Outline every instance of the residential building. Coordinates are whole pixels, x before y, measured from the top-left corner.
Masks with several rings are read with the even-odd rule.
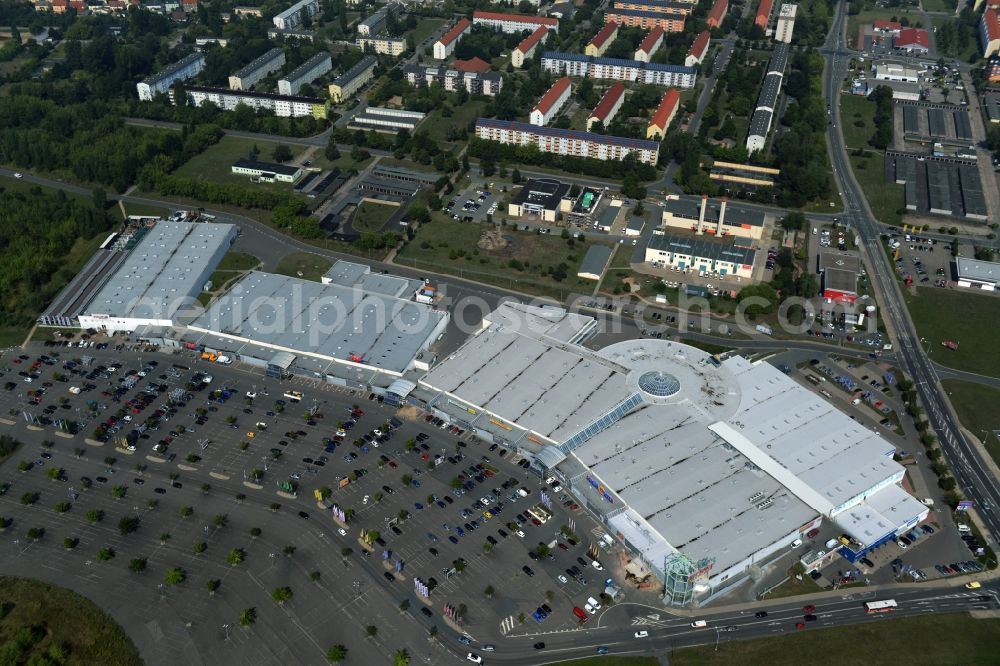
[[[285,65],[286,61],[284,50],[280,47],[276,47],[261,55],[229,77],[229,85],[231,90],[248,91],[261,80],[270,74],[279,70]]]
[[[641,62],[650,62],[651,56],[663,45],[664,30],[660,27],[656,25],[643,40],[635,52],[634,59]]]
[[[257,111],[268,111],[279,117],[301,117],[310,116],[321,119],[327,117],[325,99],[251,91],[237,91],[221,88],[194,86],[185,86],[185,92],[190,105],[198,107],[206,103],[211,103],[225,110],[235,110],[240,103]]]
[[[891,35],[898,33],[903,28],[900,22],[881,19],[876,19],[873,23],[873,31],[881,33]]]
[[[374,76],[374,70],[378,63],[376,56],[367,55],[347,71],[330,84],[329,89],[330,98],[335,103],[340,103],[353,95],[371,80]]]
[[[680,95],[678,91],[673,88],[669,88],[665,93],[660,103],[655,111],[650,118],[647,128],[646,139],[656,139],[664,137],[667,130],[675,117],[679,107]]]
[[[373,37],[358,37],[355,44],[364,51],[372,51],[378,54],[397,57],[403,54],[407,49],[407,43],[405,39],[382,36],[377,36]]]
[[[320,9],[318,0],[300,0],[287,9],[273,17],[273,23],[276,28],[284,30],[291,30],[300,27],[306,18],[310,17],[318,13]]]
[[[775,41],[783,43],[790,43],[793,35],[795,21],[797,10],[797,5],[793,4],[781,4],[775,30]]]
[[[789,50],[789,45],[785,43],[778,43],[774,50],[770,59],[754,112],[751,118],[746,145],[748,152],[752,153],[764,148],[769,131],[772,125],[778,97],[783,81],[783,75],[787,62]]]
[[[263,18],[263,10],[259,7],[241,6],[233,7],[233,13],[239,16],[247,16],[259,18]]]
[[[590,132],[595,123],[599,123],[606,128],[620,109],[625,99],[625,88],[623,84],[619,82],[614,82],[604,95],[591,114],[587,121],[587,131]]]
[[[276,40],[296,40],[314,42],[316,35],[315,31],[300,29],[288,29],[270,28],[268,31],[268,38]]]
[[[457,59],[452,60],[449,64],[449,68],[464,72],[483,74],[490,71],[490,64],[477,56],[467,60]]]
[[[503,83],[502,77],[499,73],[490,71],[484,72],[464,71],[445,66],[423,65],[412,63],[403,68],[404,75],[410,84],[418,87],[429,85],[435,82],[439,83],[444,90],[450,92],[456,92],[463,87],[469,94],[476,95],[495,96],[501,91]]]
[[[413,132],[418,124],[425,118],[426,114],[414,111],[369,106],[359,113],[352,117],[349,126],[395,133],[402,129]]]
[[[186,80],[198,75],[204,67],[206,57],[201,53],[193,53],[168,66],[156,74],[136,84],[139,100],[150,101],[159,93],[166,93],[175,82]]]
[[[569,156],[602,160],[622,160],[627,154],[634,154],[638,161],[652,165],[657,163],[659,148],[659,143],[652,141],[600,135],[577,131],[538,126],[525,123],[484,118],[479,118],[475,129],[477,138],[498,142],[505,145],[536,146],[540,152]]]
[[[560,212],[567,207],[565,202],[572,202],[567,196],[571,186],[551,178],[542,178],[538,179],[529,179],[508,205],[508,215],[515,217],[522,217],[535,216],[544,222],[555,223]]]
[[[203,47],[211,45],[217,45],[223,48],[227,47],[228,40],[224,38],[208,37],[197,37],[195,40],[195,45],[199,47]]]
[[[766,34],[771,12],[773,8],[773,0],[760,0],[754,21],[755,25],[761,28]]]
[[[278,80],[278,92],[283,95],[297,95],[302,84],[310,83],[332,70],[332,61],[329,52],[322,52],[315,55],[291,72]]]
[[[708,50],[710,39],[709,31],[705,30],[698,34],[690,47],[685,59],[685,66],[690,67],[701,64]]]
[[[695,85],[697,73],[695,69],[688,67],[602,57],[596,58],[579,54],[548,51],[542,55],[542,69],[556,74],[599,79],[609,79],[683,88],[691,88]]]
[[[715,0],[715,1],[707,16],[707,24],[709,28],[720,28],[725,17],[728,11],[728,0]]]
[[[618,24],[613,21],[608,21],[592,39],[585,48],[585,55],[596,57],[602,56],[607,49],[617,37],[618,33]]]
[[[688,2],[674,2],[662,0],[614,0],[613,5],[615,10],[628,10],[672,14],[686,15],[690,14],[696,5]]]
[[[391,1],[389,4],[375,12],[357,24],[357,33],[363,37],[372,37],[380,34],[384,31],[387,19],[390,13],[395,13],[398,9],[398,5]]]
[[[473,15],[473,25],[484,25],[508,33],[519,33],[525,31],[533,31],[540,27],[546,27],[554,32],[558,32],[558,19],[551,17],[543,17],[482,11],[476,10]]]
[[[232,165],[231,169],[233,174],[244,175],[266,182],[281,182],[294,183],[302,176],[302,169],[298,166],[262,162],[246,159],[240,159]]]
[[[572,18],[575,14],[576,8],[573,2],[564,1],[562,2],[555,2],[548,6],[546,10],[546,15],[562,19],[567,19]]]
[[[595,280],[600,280],[610,260],[613,249],[611,246],[594,243],[590,243],[587,251],[577,271],[577,277],[584,279]]]
[[[530,113],[530,121],[532,125],[545,126],[556,116],[570,96],[572,91],[571,82],[569,76],[564,76],[555,82],[541,98],[536,106]]]
[[[524,66],[525,61],[533,57],[536,49],[539,45],[544,44],[548,37],[549,31],[547,27],[542,26],[537,28],[534,32],[524,39],[512,52],[511,61],[512,65],[516,68],[520,68]]]
[[[472,23],[466,18],[462,18],[453,27],[434,43],[433,48],[433,57],[438,60],[446,60],[453,52],[455,47],[464,35],[468,33],[471,28]]]
[[[651,29],[655,27],[660,27],[667,32],[680,32],[684,30],[686,16],[681,14],[666,13],[640,10],[610,9],[606,10],[605,21],[613,21],[621,25],[646,29]]]
[[[898,51],[902,51],[908,54],[914,54],[925,55],[929,49],[929,35],[926,30],[914,28],[905,28],[893,37],[893,48]]]
[[[670,268],[702,275],[735,276],[748,279],[752,276],[756,252],[746,241],[732,236],[717,240],[703,236],[669,234],[656,230],[650,237],[645,250],[645,262],[656,268]]]
[[[1000,48],[1000,20],[997,13],[994,9],[987,9],[983,14],[980,24],[980,40],[983,51],[983,58],[989,58],[997,53]]]

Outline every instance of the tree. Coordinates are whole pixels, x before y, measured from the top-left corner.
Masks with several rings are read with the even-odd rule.
[[[192,550],[195,555],[199,555],[203,553],[207,548],[207,542],[202,541],[192,544]]]
[[[290,544],[286,546],[281,550],[285,555],[285,557],[290,557],[295,554],[295,546]]]
[[[487,599],[491,599],[494,595],[495,591],[492,585],[488,585],[484,590],[484,594]]]
[[[20,501],[22,505],[29,506],[34,505],[38,501],[39,497],[39,493],[31,492],[26,492],[21,496]]]
[[[140,522],[139,516],[129,516],[121,518],[117,526],[121,535],[129,534],[134,532],[138,529]]]
[[[61,468],[53,467],[47,470],[47,475],[50,480],[55,481],[63,477],[65,471]]]
[[[512,171],[511,177],[514,184],[520,184],[522,181],[522,177],[519,169],[515,166]],[[589,80],[588,78],[584,80]]]
[[[272,157],[276,163],[283,163],[292,159],[293,154],[289,146],[282,144],[278,144],[274,149],[272,153]]]
[[[192,515],[194,512],[193,508],[189,506],[183,506],[179,512],[180,516],[186,518]]]
[[[214,596],[215,593],[221,585],[221,581],[218,579],[209,579],[206,583],[206,587],[210,595]]]
[[[335,161],[342,157],[334,137],[332,132],[324,152],[324,156],[331,161]]]
[[[773,287],[767,284],[750,285],[743,288],[738,295],[738,299],[747,316],[752,317],[773,312],[776,306],[778,298],[777,293]],[[750,302],[751,298],[755,299]]]
[[[393,666],[408,666],[410,662],[410,656],[406,649],[400,649],[395,652],[393,659]]]
[[[71,508],[71,504],[65,501],[61,501],[55,505],[55,509],[57,513],[63,513],[67,512]]]
[[[252,539],[255,539],[260,536],[262,532],[261,528],[257,527],[253,527],[250,531],[250,535]]]
[[[232,566],[235,566],[241,563],[245,560],[245,550],[238,548],[233,548],[227,553],[226,562]]]
[[[326,652],[326,657],[329,662],[334,663],[339,663],[346,659],[347,653],[345,646],[339,644],[330,647]]]
[[[146,569],[147,563],[147,559],[142,557],[131,559],[129,566],[129,570],[134,573],[140,573]]]
[[[211,489],[211,485],[207,483],[203,483],[201,486],[201,490],[204,495],[210,494],[209,493]]]
[[[239,617],[239,621],[242,626],[249,626],[255,622],[257,613],[255,608],[247,608],[242,610]]]
[[[74,549],[79,543],[79,539],[72,537],[66,537],[63,541],[63,545],[65,549],[70,550]]]
[[[366,636],[370,638],[374,638],[377,634],[378,630],[377,626],[373,625],[368,625],[365,629]]]
[[[323,486],[318,489],[318,492],[321,500],[326,501],[332,494],[332,489],[327,486]]]
[[[27,533],[27,537],[33,541],[39,541],[43,537],[45,533],[45,528],[40,528],[34,527],[29,529]]]
[[[798,211],[794,211],[786,214],[780,221],[782,227],[789,230],[800,230],[806,227],[808,223],[804,214]]]
[[[186,573],[184,569],[179,567],[172,567],[165,572],[164,581],[167,585],[173,586],[182,583],[186,578]]]
[[[342,559],[345,559],[350,556],[353,552],[353,550],[349,547],[343,547],[340,552]]]
[[[315,570],[310,572],[309,577],[309,581],[316,583],[320,581],[321,575],[321,571]]]
[[[99,522],[103,519],[104,512],[100,510],[89,510],[85,515],[85,517],[90,523],[95,524]]]
[[[293,597],[293,592],[288,586],[275,588],[271,595],[273,600],[280,605],[283,605],[285,601],[289,600]]]
[[[163,545],[164,545],[171,537],[170,533],[166,532],[164,532],[159,535],[159,540],[162,546]]]
[[[107,547],[102,547],[97,553],[96,558],[100,561],[106,561],[111,559],[115,556],[115,552],[113,548]]]
[[[121,485],[115,485],[112,489],[112,495],[114,499],[119,500],[125,497],[126,492],[126,488]]]
[[[218,528],[225,527],[228,523],[228,518],[227,514],[216,514],[212,519],[212,525]]]

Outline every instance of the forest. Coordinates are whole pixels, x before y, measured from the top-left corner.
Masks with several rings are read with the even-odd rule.
[[[89,199],[83,201],[68,197],[61,191],[48,193],[39,188],[11,191],[0,186],[0,328],[26,328],[72,277],[79,266],[68,266],[65,259],[77,241],[89,239],[111,229],[114,224],[111,216],[95,207]]]

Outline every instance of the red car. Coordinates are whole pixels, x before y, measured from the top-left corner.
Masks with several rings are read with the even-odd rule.
[[[390,468],[395,469],[398,467],[397,463],[396,463],[393,461],[389,461],[388,465],[389,465]]]
[[[805,623],[801,622],[799,622],[795,625],[797,630],[801,630],[806,628],[806,627]]]
[[[569,547],[565,543],[559,542],[558,545],[559,548],[565,551],[568,551]]]
[[[812,604],[808,604],[810,605],[805,605],[802,609],[804,614],[811,614],[815,612],[816,608],[816,606]]]
[[[811,539],[818,535],[820,531],[817,527],[807,532],[806,536]]]

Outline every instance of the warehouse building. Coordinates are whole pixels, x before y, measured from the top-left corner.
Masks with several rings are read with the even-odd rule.
[[[733,236],[717,240],[704,236],[684,236],[657,231],[650,236],[645,252],[645,262],[656,268],[671,268],[683,271],[689,271],[699,275],[735,276],[748,279],[752,277],[756,252],[746,241]]]
[[[374,70],[378,63],[377,57],[368,54],[346,72],[336,79],[329,87],[330,99],[335,103],[340,103],[353,95],[364,87],[374,76]]]
[[[374,129],[378,131],[395,133],[404,129],[412,133],[415,129],[426,116],[424,113],[399,109],[376,107],[369,106],[351,118],[350,126],[366,129]]]
[[[326,118],[326,103],[323,99],[250,91],[235,91],[223,88],[215,88],[196,86],[187,86],[185,91],[189,104],[198,108],[206,103],[214,104],[223,110],[234,110],[241,104],[258,111],[268,111],[279,117],[302,117],[311,116],[319,119]]]
[[[620,160],[633,153],[640,162],[656,166],[660,144],[653,141],[601,135],[585,132],[538,126],[527,123],[486,118],[478,118],[476,125],[476,137],[484,140],[495,141],[504,145],[537,146],[540,152],[602,160]]]
[[[751,118],[746,144],[747,151],[751,153],[761,150],[765,147],[768,135],[773,122],[777,103],[782,84],[789,51],[789,44],[779,43],[775,48],[770,59],[754,112]],[[771,0],[762,0],[763,3]]]
[[[410,399],[438,415],[527,458],[540,474],[555,474],[567,492],[598,519],[633,558],[628,567],[640,567],[665,584],[664,602],[675,605],[695,604],[746,578],[752,569],[783,553],[809,530],[828,521],[853,544],[839,553],[851,560],[925,520],[929,510],[899,486],[906,470],[892,459],[897,448],[766,362],[752,362],[740,356],[720,359],[689,345],[660,339],[625,340],[593,352],[579,343],[593,332],[594,319],[553,307],[537,307],[507,302],[484,318],[481,329],[421,378]]]
[[[600,280],[610,260],[613,250],[610,246],[598,244],[590,244],[577,272],[577,277],[596,281]]]
[[[977,259],[959,256],[955,258],[957,286],[967,288],[979,289],[990,292],[995,291],[1000,280],[1000,263],[995,262],[983,261]]]
[[[108,274],[101,288],[79,316],[80,328],[92,328],[109,332],[132,331],[143,325],[170,326],[196,303],[196,299],[237,236],[237,227],[225,224],[159,221],[153,226],[134,230],[132,239],[122,244],[129,249],[124,259],[112,273]]]
[[[433,45],[433,57],[438,60],[445,60],[452,54],[459,41],[468,33],[471,28],[472,23],[466,17],[460,20]]]
[[[567,197],[571,186],[554,179],[542,178],[529,180],[514,197],[508,205],[508,214],[513,217],[537,216],[541,221],[555,223],[559,213],[569,209],[572,203]]]
[[[323,52],[315,55],[278,81],[278,92],[283,95],[297,95],[302,84],[310,83],[332,70],[332,60],[329,53]]]
[[[320,9],[318,0],[301,0],[287,9],[281,12],[273,17],[273,23],[276,28],[283,30],[292,30],[302,25],[305,19],[319,13]]]
[[[672,195],[665,200],[661,221],[662,227],[689,230],[699,234],[708,233],[720,237],[729,235],[758,240],[762,237],[766,218],[764,213],[732,203],[723,198],[715,202],[704,196],[699,199]]]
[[[601,57],[597,58],[580,54],[562,52],[548,51],[542,55],[542,69],[554,74],[601,79],[608,79],[683,88],[691,88],[695,86],[697,72],[694,68],[667,64],[650,63],[634,60]]]
[[[137,93],[140,100],[151,101],[155,95],[168,92],[173,84],[178,81],[183,81],[197,76],[205,66],[205,56],[201,53],[192,53],[167,67],[158,73],[142,81],[137,84]]]
[[[229,77],[229,86],[231,90],[242,91],[248,91],[261,80],[270,74],[279,70],[285,65],[286,61],[283,49],[276,47],[256,59]]]

